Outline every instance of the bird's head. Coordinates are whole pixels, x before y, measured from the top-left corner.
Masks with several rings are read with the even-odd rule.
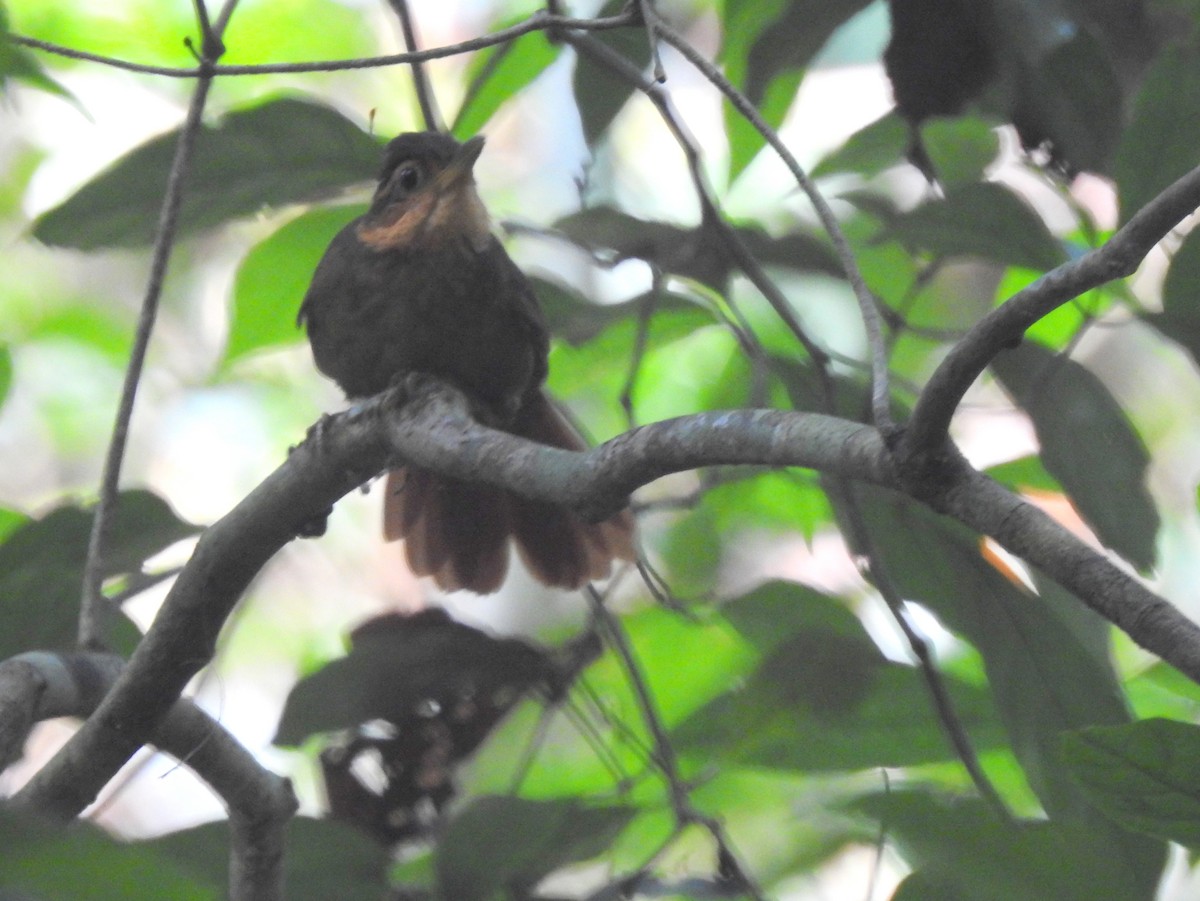
[[[477,136],[461,144],[449,135],[433,132],[401,134],[387,145],[384,162],[370,210],[358,227],[358,237],[367,245],[379,251],[432,248],[463,241],[477,251],[482,251],[490,240],[490,224],[487,212],[476,190],[472,169],[484,146],[484,137]]]

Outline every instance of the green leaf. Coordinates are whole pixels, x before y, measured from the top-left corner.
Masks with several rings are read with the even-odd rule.
[[[955,118],[938,117],[932,118],[921,125],[922,143],[941,184],[949,190],[981,181],[987,168],[995,161],[999,153],[1000,145],[995,123],[977,117],[964,116]]]
[[[0,629],[0,660],[26,650],[67,648],[74,645],[82,578],[92,520],[91,512],[72,506],[61,506],[38,520],[28,520],[11,532],[0,547],[0,598],[5,599],[4,629]],[[196,534],[200,529],[177,518],[161,499],[147,491],[126,491],[120,495],[107,549],[105,575],[111,577],[141,572],[143,562],[175,542]],[[121,652],[130,652],[140,636],[136,628],[122,616],[114,620],[114,644]]]
[[[0,93],[7,91],[9,79],[14,79],[44,91],[67,99],[78,107],[79,105],[72,94],[56,81],[47,75],[32,53],[12,41],[10,36],[7,12],[3,4],[0,4]]]
[[[1066,260],[1066,253],[1038,215],[1028,204],[1005,187],[996,183],[978,183],[960,186],[947,192],[945,198],[927,202],[892,219],[884,233],[912,249],[927,251],[939,256],[976,256],[1007,264],[1042,270],[1053,268]]]
[[[385,876],[389,853],[360,831],[332,820],[297,817],[288,822],[286,838],[285,877],[288,898],[294,901],[327,901],[334,898],[344,901],[378,901],[388,885]],[[220,821],[162,836],[141,844],[210,884],[221,885],[227,882],[231,836],[228,821]]]
[[[296,315],[318,262],[335,234],[353,218],[365,211],[360,205],[313,209],[286,224],[251,250],[238,268],[233,291],[233,314],[225,360],[231,362],[251,352],[300,340],[303,334],[296,321]]]
[[[1163,286],[1162,296],[1163,312],[1159,314],[1144,314],[1143,318],[1164,335],[1184,347],[1195,361],[1200,361],[1200,233],[1193,231],[1187,235],[1171,257],[1171,262]]]
[[[183,901],[214,901],[225,896],[220,887],[225,880],[196,880],[165,858],[142,846],[118,843],[94,827],[82,824],[71,830],[54,830],[39,819],[20,817],[10,810],[0,813],[0,897],[14,901],[30,899],[88,899],[92,901],[124,901],[152,896]]]
[[[594,147],[635,91],[630,84],[605,66],[595,63],[587,52],[578,52],[573,81],[573,88],[585,139],[589,147]],[[641,71],[647,67],[650,59],[650,43],[645,29],[632,27],[592,33],[593,38]],[[611,0],[597,15],[602,17],[618,14],[625,5],[623,0]]]
[[[1193,113],[1200,103],[1200,49],[1187,44],[1172,46],[1159,55],[1146,77],[1134,106],[1132,120],[1125,130],[1116,154],[1115,175],[1118,187],[1122,225],[1165,188],[1196,166],[1200,144],[1200,122]]]
[[[554,801],[533,801],[509,797],[482,797],[472,802],[447,824],[441,835],[435,853],[440,898],[458,901],[488,901],[504,890],[521,896],[549,873],[569,863],[586,860],[603,853],[614,838],[632,819],[637,810],[624,807],[589,807],[574,799]]]
[[[816,179],[839,173],[855,173],[869,178],[903,162],[910,138],[909,127],[899,114],[894,110],[855,132],[838,148],[830,153],[814,167],[811,174]]]
[[[227,114],[218,126],[203,125],[198,133],[179,224],[180,236],[187,236],[269,207],[312,201],[371,178],[379,164],[379,143],[335,110],[303,100],[284,98]],[[41,242],[87,250],[148,245],[155,236],[165,185],[179,135],[178,129],[138,146],[86,184],[61,205],[40,216],[34,224],[34,234]]]
[[[655,221],[641,220],[610,207],[600,206],[581,211],[558,221],[556,228],[580,245],[594,252],[609,252],[618,260],[633,258],[648,260],[662,271],[693,279],[723,294],[734,263],[723,241],[711,229],[699,228],[690,229]],[[749,251],[762,263],[839,276],[843,273],[828,244],[804,232],[793,232],[775,239],[756,227],[741,227],[736,230]]]
[[[778,128],[791,105],[804,70],[837,29],[869,4],[870,0],[790,0],[786,5],[776,2],[766,5],[759,0],[728,0],[724,5],[723,30],[725,43],[723,58],[729,79],[739,86],[771,127]],[[735,178],[764,146],[764,140],[726,101],[724,105],[726,126],[731,148],[731,176]]]
[[[623,302],[613,303],[594,303],[565,285],[532,276],[531,280],[551,334],[576,346],[585,344],[613,324],[624,321],[637,321],[642,314],[652,316],[668,312],[703,313],[703,308],[691,300],[670,292],[647,293]]]
[[[296,745],[311,734],[338,730],[379,719],[394,723],[406,722],[422,703],[468,692],[489,697],[502,694],[518,695],[537,683],[549,683],[554,671],[546,653],[518,639],[497,639],[450,619],[442,610],[430,609],[408,616],[383,616],[369,621],[352,632],[352,651],[299,682],[289,694],[275,740],[279,744]]]
[[[1097,660],[1091,652],[1091,635],[1078,635],[1046,602],[1013,584],[981,556],[978,539],[967,530],[911,502],[874,490],[861,492],[864,517],[885,564],[903,597],[927,606],[951,629],[967,638],[983,656],[989,683],[1013,748],[1033,787],[1050,815],[1070,815],[1084,807],[1076,789],[1059,762],[1059,735],[1065,730],[1095,724],[1114,725],[1130,719],[1110,662]]]
[[[466,94],[451,127],[452,134],[461,141],[477,134],[501,106],[537,78],[558,56],[560,48],[547,40],[543,32],[529,32],[514,41],[482,50],[473,57],[467,71],[469,82]],[[524,16],[505,21],[503,28],[523,20]]]
[[[881,766],[900,766],[952,759],[955,754],[944,738],[923,679],[915,668],[886,661],[857,619],[841,603],[809,589],[783,584],[768,585],[723,607],[724,614],[764,655],[759,667],[732,692],[717,698],[696,712],[674,732],[676,747],[699,757],[731,764],[811,771],[850,770]],[[957,712],[979,747],[995,747],[1003,744],[1003,732],[986,692],[950,678],[948,684]]]
[[[879,820],[911,866],[940,890],[931,897],[970,901],[1146,901],[1154,898],[1158,875],[1139,868],[1122,855],[1107,853],[1091,823],[1006,822],[981,801],[947,799],[916,788],[861,798],[853,807]],[[1156,844],[1158,861],[1165,861],[1165,848]]]
[[[1142,571],[1148,571],[1155,561],[1155,541],[1161,520],[1144,483],[1150,454],[1105,385],[1082,365],[1027,340],[1018,347],[1003,352],[994,359],[991,366],[1004,385],[1033,420],[1046,470],[1062,484],[1084,519],[1106,545],[1121,553]]]
[[[1064,760],[1094,805],[1125,827],[1180,843],[1192,849],[1200,849],[1200,795],[1195,776],[1200,766],[1200,726],[1164,719],[1151,719],[1114,727],[1094,727],[1066,734],[1063,743]]]

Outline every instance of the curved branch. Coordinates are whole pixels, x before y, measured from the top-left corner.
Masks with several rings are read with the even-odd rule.
[[[61,819],[76,815],[151,735],[193,675],[212,657],[218,632],[247,585],[274,554],[335,501],[381,471],[405,464],[420,465],[445,475],[478,480],[599,517],[622,505],[631,491],[666,474],[705,466],[744,464],[806,467],[895,489],[901,486],[882,437],[875,428],[825,415],[774,410],[738,410],[690,415],[633,429],[589,451],[573,452],[547,447],[476,423],[462,394],[427,377],[410,377],[406,384],[322,423],[286,462],[204,535],[167,597],[157,618],[112,690],[73,738],[18,795],[18,801]],[[1128,633],[1137,642],[1200,683],[1200,627],[1023,500],[969,467],[960,457],[948,456],[942,473],[946,489],[934,499],[917,498],[1001,542]]]
[[[221,797],[229,813],[231,830],[230,897],[239,901],[283,899],[283,857],[285,828],[298,806],[289,781],[262,767],[251,753],[210,716],[189,701],[178,700],[150,738],[150,742],[192,769]],[[85,717],[92,713],[119,676],[126,662],[112,654],[28,652],[0,663],[0,771],[15,760],[30,729],[41,720],[62,716]]]
[[[935,371],[919,397],[900,445],[905,458],[936,452],[946,439],[951,419],[970,386],[999,352],[1019,341],[1030,326],[1066,302],[1109,281],[1132,275],[1150,251],[1173,229],[1200,206],[1200,166],[1176,181],[1139,211],[1102,246],[1053,269],[985,316],[953,347]]]

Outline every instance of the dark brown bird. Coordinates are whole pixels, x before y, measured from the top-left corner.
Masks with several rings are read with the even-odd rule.
[[[401,135],[389,143],[370,210],[337,233],[319,264],[297,317],[306,327],[317,366],[353,398],[376,394],[407,373],[422,372],[443,378],[468,393],[487,424],[539,442],[568,449],[584,449],[584,442],[541,389],[547,372],[548,333],[532,287],[491,232],[487,212],[474,186],[473,167],[485,143],[481,136],[460,144],[448,135],[428,132]],[[426,470],[409,467],[388,474],[383,527],[388,540],[405,539],[407,561],[416,574],[433,576],[440,588],[490,593],[498,589],[507,573],[509,537],[532,574],[544,584],[571,589],[608,574],[613,558],[633,559],[631,515],[626,511],[600,523],[589,523],[562,507],[524,499],[494,487],[444,478]]]

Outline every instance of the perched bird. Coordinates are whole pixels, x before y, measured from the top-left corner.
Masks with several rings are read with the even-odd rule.
[[[485,143],[481,136],[461,144],[446,134],[427,132],[400,135],[387,145],[379,182],[368,212],[348,224],[332,240],[316,270],[297,319],[306,327],[316,364],[352,398],[377,394],[405,374],[422,372],[448,380],[466,393],[488,425],[549,445],[583,450],[585,443],[541,389],[547,373],[548,333],[532,287],[491,232],[488,214],[476,190],[472,169]],[[407,467],[388,474],[383,527],[388,540],[404,539],[408,563],[416,574],[432,576],[443,590],[497,591],[507,572],[510,536],[529,571],[544,584],[571,589],[608,574],[613,559],[633,559],[633,518],[626,510],[600,523],[589,523],[567,509],[519,497],[495,487],[445,478],[421,468]]]

